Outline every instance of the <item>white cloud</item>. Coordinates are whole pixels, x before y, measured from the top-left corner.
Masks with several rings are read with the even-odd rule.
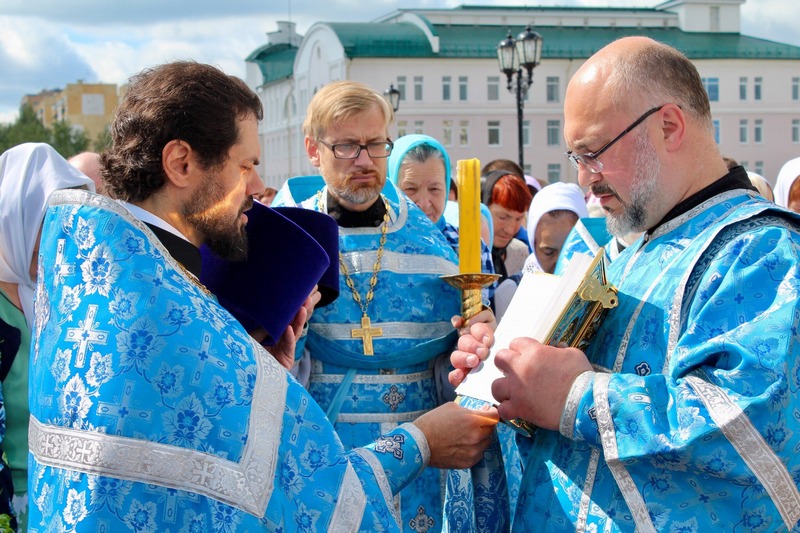
[[[112,83],[121,84],[125,82],[131,73],[138,69],[141,54],[136,48],[126,43],[112,42],[102,42],[87,44],[76,44],[75,48],[77,52],[87,63],[91,65],[93,70],[98,73],[98,81],[104,83]]]
[[[13,18],[0,15],[0,25],[3,29],[0,41],[0,70],[3,74],[0,84],[0,116],[5,123],[7,117],[17,112],[22,97],[26,94],[37,93],[42,90],[63,87],[66,83],[81,79],[93,82],[96,78],[93,68],[78,54],[60,27],[25,17]]]
[[[12,123],[17,120],[18,116],[18,110],[12,110],[10,111],[4,111],[0,112],[0,124],[7,124]]]
[[[84,29],[83,33],[76,35],[75,49],[98,75],[101,81],[120,84],[125,83],[130,76],[144,68],[169,61],[187,59],[216,64],[232,74],[243,73],[245,68],[244,59],[249,53],[266,42],[264,33],[253,31],[253,27],[267,27],[272,22],[263,17],[224,17],[215,19],[165,22],[144,26],[125,27],[123,31],[106,28],[102,30]]]
[[[796,0],[747,0],[745,4],[741,6],[742,33],[752,36],[785,43],[800,46],[800,27],[798,23],[800,19],[800,3]]]
[[[254,28],[268,28],[276,24],[265,17],[219,17],[212,19],[164,22],[141,26],[131,25],[75,25],[68,28],[48,21],[29,18],[0,16],[0,27],[4,28],[0,42],[0,72],[14,72],[14,76],[0,79],[0,121],[6,122],[15,116],[22,96],[46,89],[59,88],[80,79],[90,82],[125,84],[130,76],[144,68],[174,60],[190,59],[213,64],[234,75],[244,76],[245,69],[244,58],[255,49],[266,42],[265,33]]]
[[[133,2],[109,2],[102,0],[0,0],[0,85],[0,122],[6,122],[15,115],[23,95],[63,86],[81,79],[85,81],[124,84],[131,75],[146,67],[177,59],[190,59],[213,64],[234,75],[245,76],[244,58],[266,42],[266,33],[276,31],[278,19],[296,22],[298,32],[303,34],[317,21],[368,21],[398,10],[395,0],[327,0],[324,16],[319,9],[319,3],[306,1],[242,0],[223,2],[216,0],[137,0]],[[800,46],[800,0],[747,0],[741,7],[742,32],[747,35]],[[626,7],[655,7],[660,0],[484,0],[481,5],[580,5]],[[415,0],[416,8],[449,8],[464,4],[463,0]]]
[[[285,4],[274,0],[238,0],[227,2],[216,0],[143,0],[112,2],[105,0],[3,0],[0,4],[0,15],[27,16],[72,25],[115,25],[121,23],[133,26],[150,24],[167,21],[181,21],[236,16],[246,18],[255,15],[265,15],[272,16],[283,12]]]

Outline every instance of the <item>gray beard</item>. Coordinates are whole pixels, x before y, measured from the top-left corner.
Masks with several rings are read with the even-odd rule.
[[[619,215],[606,214],[606,223],[608,231],[617,238],[621,238],[633,232],[640,232],[648,229],[647,218],[648,212],[651,211],[657,196],[661,170],[661,165],[645,132],[637,135],[634,148],[636,156],[633,164],[636,169],[632,183],[630,204],[623,204],[622,211]]]
[[[354,190],[333,188],[329,186],[329,190],[337,199],[345,201],[349,203],[359,205],[370,204],[379,197],[381,191],[370,187],[369,188],[365,187]]]

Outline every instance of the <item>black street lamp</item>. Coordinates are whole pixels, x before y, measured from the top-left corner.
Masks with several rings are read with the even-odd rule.
[[[390,83],[390,87],[384,91],[384,97],[390,104],[395,113],[399,109],[400,97],[401,96],[400,91],[391,84]]]
[[[533,82],[533,69],[540,64],[543,39],[540,34],[534,32],[529,24],[525,30],[518,35],[516,41],[509,30],[507,38],[499,43],[497,47],[498,60],[500,65],[500,69],[507,77],[507,87],[510,92],[515,93],[517,106],[518,138],[518,157],[520,167],[524,169],[523,144],[523,114],[524,98]],[[523,76],[523,68],[527,72],[527,76]],[[514,74],[516,74],[516,84],[514,84]]]

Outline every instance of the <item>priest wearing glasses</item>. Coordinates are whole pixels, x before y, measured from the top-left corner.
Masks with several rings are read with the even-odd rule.
[[[357,447],[372,441],[388,429],[409,421],[451,399],[452,389],[447,381],[448,358],[458,337],[460,294],[441,280],[439,276],[458,273],[458,258],[442,235],[419,208],[387,180],[387,159],[393,148],[388,129],[394,118],[392,107],[379,93],[360,83],[340,80],[324,87],[312,98],[303,127],[307,155],[321,175],[291,178],[279,192],[273,205],[299,206],[329,214],[339,223],[340,297],[330,305],[316,309],[309,324],[308,333],[298,341],[295,374],[302,378],[310,367],[307,387],[335,426],[345,446]],[[406,531],[440,531],[442,526],[442,470],[430,467],[394,499],[399,509],[401,527]],[[483,311],[469,322],[495,322],[490,311]]]

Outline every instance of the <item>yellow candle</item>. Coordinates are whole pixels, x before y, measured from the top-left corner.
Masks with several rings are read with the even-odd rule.
[[[478,159],[457,160],[457,174],[459,213],[459,273],[464,274],[477,274],[481,272],[480,221],[480,164]]]

